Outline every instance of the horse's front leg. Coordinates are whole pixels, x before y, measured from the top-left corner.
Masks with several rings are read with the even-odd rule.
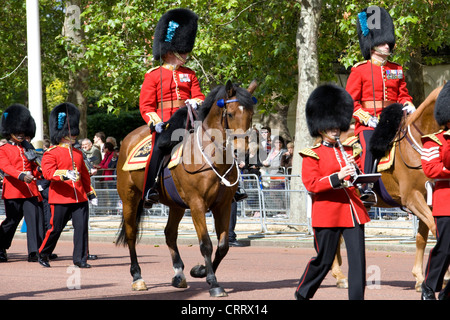
[[[186,278],[183,272],[184,270],[184,264],[181,258],[178,248],[177,244],[178,230],[179,224],[184,214],[185,210],[183,209],[178,209],[170,208],[168,221],[165,230],[166,243],[168,246],[171,256],[174,270],[175,274],[172,280],[172,286],[179,288],[187,288],[187,283]]]
[[[215,297],[220,297],[227,296],[227,294],[223,288],[219,284],[216,277],[215,272],[212,261],[212,254],[213,248],[211,240],[208,233],[206,222],[205,213],[206,209],[193,209],[191,206],[191,214],[193,221],[197,234],[199,240],[200,250],[205,262],[205,266],[199,265],[192,268],[190,274],[194,277],[200,278],[206,276],[206,280],[210,287],[210,296]]]
[[[343,242],[343,237],[341,236],[334,260],[331,268],[331,272],[332,276],[336,279],[336,284],[337,288],[348,288],[348,279],[343,273],[340,266],[342,265],[342,259],[340,247]]]
[[[132,206],[129,206],[124,203],[123,212],[124,219],[123,221],[124,225],[123,226],[125,233],[127,245],[128,245],[131,263],[130,270],[133,279],[132,286],[132,291],[144,291],[148,289],[141,275],[141,269],[138,262],[136,250],[137,231],[138,227],[136,221],[136,214],[137,210],[141,210],[143,206],[139,205],[137,209]]]

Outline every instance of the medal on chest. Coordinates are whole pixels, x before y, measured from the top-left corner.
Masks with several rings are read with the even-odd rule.
[[[181,82],[190,82],[190,79],[188,74],[179,74],[180,83]]]

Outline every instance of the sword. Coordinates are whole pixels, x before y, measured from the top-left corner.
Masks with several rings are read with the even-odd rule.
[[[73,152],[71,138],[70,122],[68,108],[67,103],[66,105],[66,112],[68,128],[69,138],[69,153],[71,158],[72,164],[72,169],[75,173],[75,165],[73,156]]]

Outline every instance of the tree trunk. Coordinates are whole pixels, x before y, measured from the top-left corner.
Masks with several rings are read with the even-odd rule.
[[[301,2],[301,10],[296,39],[296,46],[298,54],[298,97],[296,115],[295,142],[293,164],[293,175],[300,175],[301,169],[301,158],[298,151],[313,144],[313,139],[310,135],[307,127],[305,115],[305,108],[306,102],[310,94],[319,85],[319,73],[317,44],[320,14],[321,10],[321,0],[297,0]],[[293,196],[291,202],[291,221],[298,223],[307,223],[307,213],[305,208],[306,198]],[[292,190],[300,190],[303,186],[300,178],[292,177]]]
[[[280,136],[286,141],[284,142],[292,141],[292,137],[289,130],[287,123],[288,113],[289,109],[289,105],[283,105],[278,103],[276,107],[276,113],[265,114],[261,116],[261,122],[266,126],[270,127],[272,135]]]
[[[75,64],[74,61],[83,59],[85,50],[82,43],[84,36],[84,32],[81,26],[80,20],[81,8],[81,0],[67,0],[65,3],[66,12],[64,24],[63,35],[70,41],[72,45],[79,48],[74,53],[69,49],[67,53],[71,60],[71,64]],[[88,72],[86,68],[75,68],[74,71],[69,71],[68,92],[68,96],[67,101],[76,105],[80,111],[80,133],[79,138],[83,138],[87,137],[87,100],[84,94],[87,88],[87,80]]]
[[[409,94],[413,97],[413,103],[417,108],[425,99],[425,92],[424,87],[423,74],[422,57],[420,49],[412,53],[411,60],[406,64],[407,70],[405,73],[406,77],[407,86]]]

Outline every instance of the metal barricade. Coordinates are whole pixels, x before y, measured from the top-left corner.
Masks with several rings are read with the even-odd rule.
[[[248,198],[238,203],[238,212],[237,227],[248,233],[271,235],[275,234],[286,235],[300,233],[312,234],[309,196],[303,184],[294,188],[292,182],[294,178],[301,178],[297,175],[283,175],[259,176],[252,174],[241,174],[240,187],[245,188]],[[98,205],[90,205],[90,227],[99,230],[109,228],[118,229],[122,216],[122,202],[117,192],[115,175],[106,176],[94,174],[91,178],[91,183],[96,192],[98,200]],[[366,234],[382,236],[387,233],[404,237],[414,237],[417,232],[418,220],[414,215],[397,208],[373,208],[368,212],[371,220],[366,226]],[[150,209],[145,209],[144,218],[148,228],[162,233],[167,219],[169,208],[161,204],[156,204]],[[194,233],[189,210],[186,210],[185,217],[180,224],[190,224],[187,229]],[[209,230],[214,230],[214,222],[211,212],[206,212],[206,218]],[[4,204],[1,200],[0,207],[0,220],[4,215]],[[299,216],[299,211],[305,212]]]

